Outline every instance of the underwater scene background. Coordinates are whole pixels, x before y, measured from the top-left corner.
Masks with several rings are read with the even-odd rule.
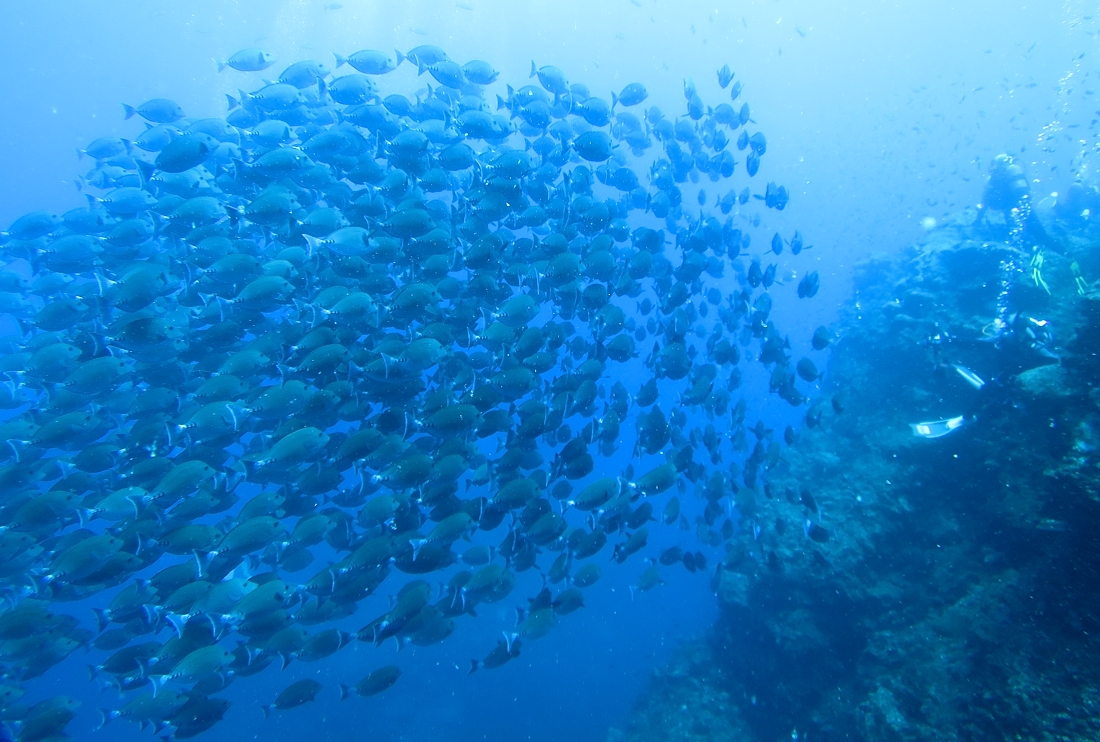
[[[203,0],[185,3],[41,3],[4,7],[0,55],[7,77],[0,158],[0,676],[0,723],[9,739],[465,740],[1092,739],[1099,737],[1097,493],[1100,228],[1096,226],[1096,9],[1089,4],[743,2],[291,2]]]

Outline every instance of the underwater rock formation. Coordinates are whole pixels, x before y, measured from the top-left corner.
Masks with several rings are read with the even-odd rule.
[[[624,740],[899,740],[1100,739],[1100,643],[1100,468],[1100,289],[1100,228],[1085,205],[1097,192],[1078,183],[1067,196],[1028,205],[1033,217],[1022,234],[1010,202],[960,214],[902,252],[869,260],[860,267],[826,375],[825,397],[840,395],[842,404],[811,406],[807,427],[762,488],[737,493],[742,523],[715,581],[721,616],[704,640],[684,647],[668,666],[657,671],[628,728],[609,737]],[[914,435],[911,424],[959,417],[961,426],[934,440]],[[693,709],[694,727],[675,722],[682,709]]]

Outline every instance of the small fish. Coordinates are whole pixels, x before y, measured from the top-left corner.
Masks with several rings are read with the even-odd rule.
[[[818,513],[818,507],[815,500],[809,490],[805,488],[803,488],[800,493],[800,500],[804,507],[811,512]]]
[[[628,107],[640,104],[648,98],[648,93],[644,85],[640,83],[630,83],[622,89],[618,95],[612,93],[612,108],[616,105],[621,104]]]
[[[721,88],[724,89],[728,87],[734,76],[734,74],[730,69],[728,64],[724,64],[717,72],[718,81]]]
[[[340,684],[340,701],[348,698],[352,692],[364,697],[376,695],[383,692],[394,685],[401,676],[401,671],[397,666],[389,665],[373,671],[352,687]]]
[[[799,377],[808,382],[816,382],[820,377],[820,373],[810,358],[801,358],[796,367],[796,371]]]
[[[317,695],[322,688],[321,684],[311,679],[302,679],[291,684],[280,693],[272,704],[261,706],[266,719],[273,710],[284,710],[294,708],[315,701]]]
[[[642,574],[639,578],[636,586],[639,591],[644,593],[649,591],[660,585],[665,584],[658,565],[653,563]]]
[[[820,280],[817,271],[812,271],[803,277],[799,283],[797,291],[799,298],[811,298],[816,295],[820,287]]]
[[[522,646],[522,641],[518,638],[511,635],[505,634],[505,639],[498,642],[497,647],[493,650],[482,660],[471,660],[471,667],[468,673],[473,673],[480,668],[495,669],[518,657]]]
[[[136,108],[123,104],[125,118],[129,119],[135,114],[155,124],[168,124],[173,123],[184,117],[184,112],[178,104],[168,99],[156,98],[145,102]]]
[[[271,54],[260,49],[250,48],[241,50],[231,55],[226,61],[215,60],[219,73],[227,67],[244,72],[257,72],[266,69],[274,64],[277,59]]]

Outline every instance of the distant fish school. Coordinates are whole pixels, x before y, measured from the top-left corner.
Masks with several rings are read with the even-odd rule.
[[[603,99],[553,66],[532,65],[529,84],[496,88],[499,73],[484,60],[459,65],[434,45],[400,54],[366,50],[335,58],[341,77],[316,60],[293,63],[272,84],[230,98],[226,118],[190,119],[171,99],[153,99],[124,111],[148,124],[133,141],[102,137],[79,152],[96,163],[82,180],[90,204],[60,215],[39,211],[21,216],[2,235],[0,393],[0,569],[3,581],[0,645],[4,721],[20,742],[61,736],[79,705],[72,697],[25,698],[24,681],[44,675],[78,648],[87,648],[92,678],[116,686],[121,698],[101,721],[128,720],[178,740],[193,737],[221,721],[231,701],[218,695],[232,679],[324,660],[353,642],[429,645],[444,641],[483,604],[508,600],[522,571],[541,572],[546,587],[524,604],[515,627],[470,670],[500,668],[578,609],[601,574],[595,559],[641,562],[651,524],[686,530],[707,548],[759,537],[764,524],[737,522],[735,493],[760,486],[781,457],[780,443],[762,423],[746,428],[747,401],[734,401],[744,359],[768,367],[770,390],[817,421],[824,410],[807,396],[820,371],[808,357],[793,364],[788,341],[769,316],[774,299],[812,298],[820,286],[816,271],[783,286],[767,257],[806,249],[801,232],[761,239],[767,250],[751,253],[750,229],[761,225],[757,205],[782,211],[790,194],[775,182],[752,191],[767,146],[727,65],[717,75],[730,100],[710,107],[687,80],[685,115],[666,118],[637,81]],[[662,566],[707,571],[704,552],[673,547],[651,557],[636,587],[659,587]],[[382,694],[401,676],[380,654],[377,669],[342,686],[341,697]],[[263,706],[264,714],[292,713],[326,690],[300,678]],[[427,90],[380,97],[373,78],[415,64]],[[253,73],[275,64],[270,53],[248,48],[218,66]],[[679,185],[690,181],[726,192],[688,208]],[[71,615],[63,604],[89,599],[95,616]],[[354,635],[332,625],[359,613],[366,621]],[[634,447],[625,470],[609,466],[624,443]],[[831,334],[819,327],[811,347],[824,351]]]

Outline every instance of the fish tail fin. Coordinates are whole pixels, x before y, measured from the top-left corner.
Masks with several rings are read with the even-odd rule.
[[[346,700],[349,696],[351,691],[350,687],[346,685],[341,683],[339,685],[340,699],[341,701]]]
[[[153,698],[157,696],[168,680],[169,675],[159,675],[157,676],[149,676],[148,680],[152,686],[153,690]]]
[[[124,111],[124,120],[130,119],[136,112],[135,108],[126,104],[122,104]]]
[[[303,237],[307,243],[310,256],[321,247],[321,240],[313,235],[308,235],[304,234]]]
[[[202,579],[206,573],[206,570],[210,562],[217,555],[217,551],[207,552],[205,560],[204,559],[197,550],[192,552],[196,567],[196,579]],[[188,439],[188,443],[190,446],[190,439]]]
[[[142,160],[135,160],[135,164],[137,165],[138,173],[143,187],[150,181],[155,172],[156,168],[153,164]]]
[[[51,584],[56,578],[53,574],[44,574],[34,575],[31,579],[27,587],[31,590],[31,594],[36,595],[40,593],[47,593]]]
[[[92,731],[97,731],[105,727],[111,720],[115,718],[118,713],[119,712],[103,708],[99,708],[98,711],[100,715],[100,722]]]
[[[273,705],[267,704],[268,705],[261,704],[261,709],[263,713],[265,720],[269,718],[271,710],[273,709]]]
[[[477,671],[480,665],[479,660],[475,659],[471,659],[471,666],[467,674],[471,674]]]
[[[400,51],[395,48],[395,53],[397,61],[395,67],[401,65],[408,57]]]
[[[219,308],[219,316],[224,321],[227,311],[232,305],[228,299],[220,296],[200,293],[199,296],[205,305],[207,305],[212,301],[216,302]]]
[[[92,608],[96,618],[97,630],[101,634],[110,622],[110,618],[107,614],[106,609],[102,608]]]
[[[613,92],[611,93],[612,101],[612,110],[615,110],[614,109],[618,103],[619,98],[617,94]]]
[[[143,604],[142,609],[147,623],[155,625],[159,624],[163,609],[159,605],[151,604]]]
[[[293,658],[291,654],[287,652],[278,652],[281,660],[281,670],[285,670],[289,665]]]
[[[190,617],[190,614],[179,614],[170,612],[165,614],[164,615],[164,619],[168,621],[176,631],[178,637],[182,637],[182,633]]]
[[[77,508],[77,513],[79,522],[81,528],[85,528],[87,524],[92,518],[94,512],[87,508]]]
[[[243,457],[237,461],[244,470],[244,473],[248,479],[253,478],[259,467],[259,463],[254,459],[247,459]]]
[[[529,79],[534,78],[537,74],[537,67],[534,61],[532,59],[530,68]]]
[[[227,93],[225,94],[227,101],[228,111],[232,111],[241,105],[240,101],[231,95]]]
[[[417,61],[418,70],[417,75],[420,76],[426,71],[427,67],[424,63],[422,59],[418,58]]]
[[[334,52],[333,53],[336,62],[335,69],[337,69],[344,65],[347,61],[347,58]]]

